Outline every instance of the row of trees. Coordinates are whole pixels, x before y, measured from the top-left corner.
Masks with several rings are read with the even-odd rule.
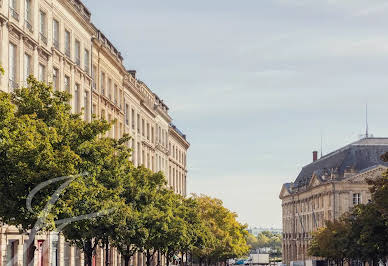
[[[368,204],[355,206],[353,209],[334,222],[328,221],[324,227],[315,232],[309,250],[310,255],[324,258],[338,264],[342,264],[346,261],[350,262],[354,261],[369,262],[373,265],[380,261],[386,262],[388,258],[388,173],[385,173],[382,177],[375,180],[367,180],[371,186],[372,200]],[[382,157],[386,160],[388,154]]]
[[[251,234],[249,235],[248,239],[248,243],[252,249],[256,250],[257,249],[267,249],[271,256],[280,256],[282,251],[282,237],[281,233],[275,233],[268,231],[263,231],[258,234],[257,237]]]
[[[29,233],[32,240],[37,233],[52,230],[61,231],[68,241],[82,250],[85,255],[85,265],[92,265],[92,257],[98,246],[106,247],[113,246],[121,253],[127,266],[136,252],[143,252],[146,256],[148,266],[155,257],[156,252],[164,255],[168,262],[175,256],[189,253],[200,262],[210,263],[240,256],[248,252],[246,240],[247,234],[245,226],[237,222],[235,214],[224,208],[221,201],[205,196],[196,196],[185,198],[174,193],[166,185],[163,173],[155,173],[141,166],[136,167],[130,162],[131,150],[128,146],[129,136],[125,136],[118,140],[105,137],[110,125],[107,121],[96,119],[90,122],[82,120],[80,114],[72,114],[70,104],[71,96],[65,92],[53,91],[52,87],[29,77],[28,88],[21,88],[12,93],[0,93],[0,202],[0,222],[17,226],[25,233]]]

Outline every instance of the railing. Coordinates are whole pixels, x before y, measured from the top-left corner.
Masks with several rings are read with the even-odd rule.
[[[42,33],[40,33],[40,38],[43,43],[47,45],[47,37]]]
[[[33,28],[31,24],[28,20],[25,20],[25,26],[32,34],[33,32]]]
[[[11,15],[15,20],[19,21],[19,14],[14,8],[10,7],[9,10]]]
[[[77,66],[80,66],[81,62],[80,63],[80,58],[76,58],[75,61]]]

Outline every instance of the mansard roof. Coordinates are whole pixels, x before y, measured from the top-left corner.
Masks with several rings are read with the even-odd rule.
[[[377,165],[381,165],[388,166],[388,162],[381,161],[381,156],[388,151],[388,138],[365,138],[348,145],[324,156],[318,160],[303,167],[303,168],[297,177],[294,183],[294,188],[305,186],[309,183],[313,175],[315,175],[319,177],[335,175],[339,178],[343,178],[346,171],[350,171],[358,173]]]

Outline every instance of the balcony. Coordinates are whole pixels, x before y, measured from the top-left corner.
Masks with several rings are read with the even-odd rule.
[[[31,21],[25,20],[25,27],[31,32],[29,33],[33,33],[33,28],[30,22]]]
[[[40,33],[40,39],[46,46],[48,42],[48,41],[46,36],[42,33]]]
[[[15,20],[19,21],[19,14],[14,8],[10,7],[9,10],[10,14]]]

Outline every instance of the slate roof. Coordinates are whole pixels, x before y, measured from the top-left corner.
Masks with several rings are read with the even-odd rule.
[[[388,138],[365,138],[348,145],[324,156],[318,160],[303,167],[294,183],[294,188],[301,187],[307,185],[314,174],[320,177],[326,174],[326,175],[337,174],[340,178],[343,177],[346,169],[352,169],[357,172],[361,172],[368,168],[378,165],[388,166],[388,163],[381,160],[380,158],[384,153],[388,152]]]

